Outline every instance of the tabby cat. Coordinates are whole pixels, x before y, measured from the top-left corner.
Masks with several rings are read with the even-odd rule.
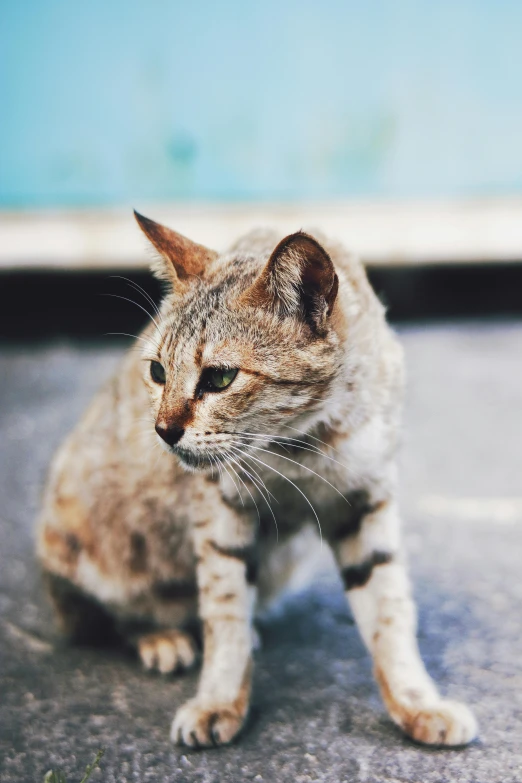
[[[415,610],[401,548],[396,475],[404,358],[359,260],[331,241],[299,231],[282,239],[270,231],[252,231],[222,255],[136,213],[137,222],[158,253],[152,271],[166,283],[165,297],[138,341],[140,350],[129,350],[111,381],[99,394],[53,461],[38,532],[38,552],[62,629],[73,639],[108,638],[115,628],[131,635],[145,668],[167,673],[192,666],[198,654],[190,624],[197,618],[203,633],[203,662],[197,695],[177,710],[170,733],[174,741],[194,748],[230,743],[240,731],[248,715],[252,678],[253,618],[258,607],[281,592],[304,553],[303,539],[311,525],[332,549],[360,632],[373,658],[376,679],[391,718],[409,736],[422,743],[453,746],[468,743],[476,734],[476,721],[466,706],[440,697],[421,660],[417,647]]]

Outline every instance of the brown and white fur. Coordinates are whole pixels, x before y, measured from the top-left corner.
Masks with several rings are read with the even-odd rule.
[[[360,262],[335,243],[299,232],[282,240],[269,231],[252,232],[221,256],[137,214],[139,224],[160,255],[153,269],[167,284],[167,293],[153,319],[139,339],[140,351],[130,350],[111,381],[98,395],[53,462],[38,532],[38,551],[63,629],[72,637],[89,641],[92,633],[107,637],[115,620],[120,629],[149,626],[133,637],[145,667],[167,672],[193,665],[197,649],[187,627],[198,616],[203,628],[203,667],[196,696],[176,711],[171,738],[192,748],[228,743],[239,733],[248,714],[252,676],[253,618],[258,605],[283,587],[301,550],[298,537],[312,524],[333,550],[358,627],[374,661],[375,675],[391,718],[408,736],[427,744],[462,745],[476,736],[475,718],[464,705],[441,698],[422,664],[416,641],[416,616],[401,548],[396,473],[404,358]],[[220,392],[204,390],[201,379],[207,368],[239,369],[231,384]],[[151,379],[151,362],[158,362],[165,370],[165,384]]]

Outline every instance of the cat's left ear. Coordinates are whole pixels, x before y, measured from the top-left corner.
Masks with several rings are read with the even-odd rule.
[[[161,256],[151,264],[152,273],[158,278],[167,282],[175,289],[187,282],[194,276],[203,276],[206,268],[218,255],[218,253],[194,242],[180,234],[134,211],[135,217],[141,229]]]
[[[324,330],[328,318],[332,311],[338,291],[338,279],[332,260],[324,248],[314,238],[303,232],[298,232],[288,236],[277,245],[261,274],[250,288],[244,294],[244,301],[249,304],[268,307],[284,315],[301,314],[317,332]]]

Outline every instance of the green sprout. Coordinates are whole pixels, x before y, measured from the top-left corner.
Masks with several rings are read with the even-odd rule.
[[[67,783],[65,776],[61,771],[57,771],[49,770],[44,777],[43,783]],[[104,750],[99,750],[92,764],[87,765],[84,775],[80,783],[87,783],[92,773],[99,764],[99,762],[104,754]]]

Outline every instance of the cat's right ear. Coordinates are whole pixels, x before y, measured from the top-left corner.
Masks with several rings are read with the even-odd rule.
[[[154,260],[151,265],[151,270],[156,277],[168,283],[174,288],[182,287],[189,282],[191,277],[200,277],[204,276],[206,268],[218,255],[216,252],[194,242],[180,234],[134,211],[135,217],[142,231],[159,253],[159,257]]]

